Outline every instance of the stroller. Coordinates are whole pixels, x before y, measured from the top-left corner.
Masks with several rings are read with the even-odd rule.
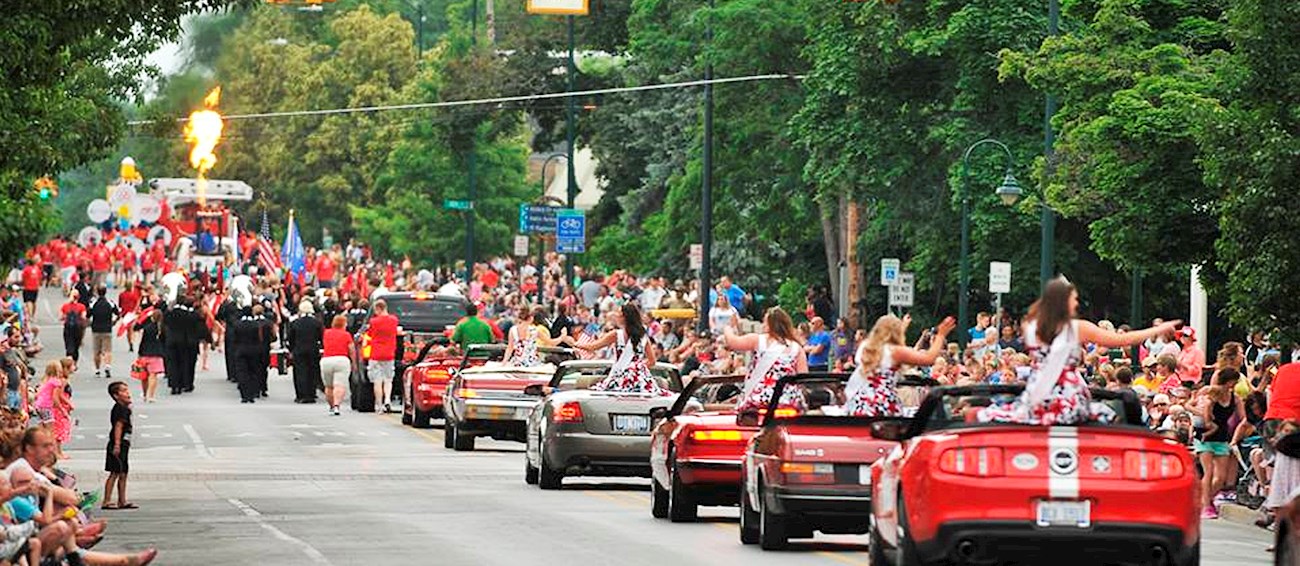
[[[1238,479],[1236,484],[1235,495],[1236,502],[1253,510],[1258,510],[1267,497],[1266,485],[1256,474],[1255,470],[1250,461],[1250,456],[1255,449],[1262,449],[1263,439],[1257,435],[1243,439],[1234,449],[1234,455],[1238,463]]]

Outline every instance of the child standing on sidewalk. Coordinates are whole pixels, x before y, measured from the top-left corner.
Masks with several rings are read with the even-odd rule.
[[[103,509],[134,509],[138,506],[127,501],[127,478],[129,470],[129,452],[131,440],[132,425],[131,395],[126,382],[114,381],[108,387],[108,392],[115,402],[110,415],[110,430],[105,463],[105,471],[109,473],[105,484]],[[117,504],[111,503],[115,484],[118,492]]]

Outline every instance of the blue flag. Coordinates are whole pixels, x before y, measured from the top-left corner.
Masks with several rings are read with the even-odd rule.
[[[290,216],[288,230],[281,252],[281,259],[283,264],[296,276],[305,269],[306,259],[306,251],[299,231],[292,214]]]

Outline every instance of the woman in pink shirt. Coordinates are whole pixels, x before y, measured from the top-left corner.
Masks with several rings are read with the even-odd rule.
[[[1181,347],[1178,357],[1178,375],[1182,381],[1191,381],[1199,384],[1202,379],[1202,371],[1205,365],[1206,359],[1204,351],[1196,345],[1195,329],[1189,326],[1184,326],[1176,332],[1175,336]]]

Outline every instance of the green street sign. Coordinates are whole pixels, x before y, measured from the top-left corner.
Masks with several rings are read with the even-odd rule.
[[[444,199],[444,208],[450,210],[471,210],[474,208],[472,200],[462,200]]]

